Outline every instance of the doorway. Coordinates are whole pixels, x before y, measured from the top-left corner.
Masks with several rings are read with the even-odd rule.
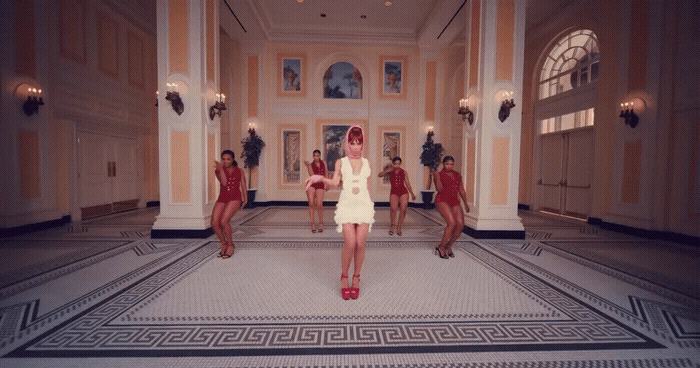
[[[88,218],[136,208],[138,207],[141,186],[139,182],[138,161],[138,146],[136,138],[121,137],[91,132],[78,131],[78,200],[82,219]]]
[[[544,211],[585,219],[590,215],[591,203],[591,186],[593,170],[594,146],[594,134],[593,127],[585,127],[571,130],[540,135],[540,166],[540,178],[537,182],[541,200],[540,207]]]

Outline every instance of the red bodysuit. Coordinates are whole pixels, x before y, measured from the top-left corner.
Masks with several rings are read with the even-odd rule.
[[[455,171],[451,171],[451,175],[443,169],[437,173],[440,175],[440,180],[443,188],[441,192],[437,194],[435,201],[438,202],[446,202],[450,207],[460,205],[459,194],[459,188],[462,184],[461,183],[461,177],[459,173]]]
[[[326,167],[323,161],[319,159],[319,165],[317,166],[312,162],[311,167],[312,165],[312,170],[314,175],[321,175],[325,177],[326,175]],[[314,189],[325,189],[325,184],[321,181],[318,182],[311,185]]]
[[[399,169],[398,173],[394,170],[390,171],[390,175],[391,191],[389,195],[394,194],[400,197],[403,195],[409,193],[405,185],[405,173],[406,173],[403,169]]]
[[[226,183],[221,183],[220,190],[220,194],[217,200],[217,202],[227,203],[236,200],[241,201],[242,199],[240,188],[240,182],[242,178],[241,169],[234,166],[231,170],[223,169],[226,176]]]

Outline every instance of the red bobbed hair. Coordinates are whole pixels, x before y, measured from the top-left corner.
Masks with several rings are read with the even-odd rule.
[[[348,134],[348,143],[350,143],[356,140],[357,140],[360,145],[364,144],[363,139],[363,133],[360,127],[352,127]]]

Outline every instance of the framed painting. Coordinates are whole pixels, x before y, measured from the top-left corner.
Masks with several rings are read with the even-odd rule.
[[[379,94],[380,98],[391,99],[406,99],[406,86],[405,82],[406,76],[407,56],[402,56],[394,55],[392,56],[380,56],[379,65],[379,75],[383,77],[380,83]]]
[[[361,74],[357,68],[352,64],[347,62],[338,62],[331,65],[325,72],[323,78],[323,91],[325,99],[362,99],[363,91],[363,79]]]
[[[306,95],[306,55],[301,53],[279,53],[277,57],[278,58],[277,95],[281,97],[300,97]]]
[[[293,124],[284,124],[278,126],[279,148],[279,154],[278,161],[279,165],[278,182],[280,189],[287,189],[291,186],[296,189],[303,184],[303,176],[302,169],[306,172],[302,164],[303,140],[305,129],[304,125]]]
[[[319,137],[321,155],[322,159],[326,162],[328,173],[332,176],[335,170],[335,164],[337,160],[345,156],[345,139],[348,129],[355,124],[361,126],[365,134],[365,154],[367,154],[367,144],[368,136],[366,120],[350,119],[319,119],[317,122],[317,130]]]
[[[395,126],[390,126],[388,127],[380,127],[380,135],[379,150],[380,154],[377,169],[377,173],[391,166],[394,157],[401,157],[402,161],[406,159],[403,157],[405,150],[405,141],[406,137],[405,132],[405,127]],[[390,188],[390,175],[386,175],[381,179],[380,183],[382,187]]]

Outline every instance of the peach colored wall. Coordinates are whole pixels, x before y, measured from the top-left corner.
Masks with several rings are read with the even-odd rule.
[[[498,0],[498,16],[497,39],[495,79],[500,80],[512,81],[513,77],[514,38],[515,16],[515,0]]]
[[[436,116],[436,89],[437,65],[436,61],[432,60],[425,61],[425,78],[426,82],[425,93],[425,113],[424,117],[426,121],[434,121]]]
[[[480,14],[480,1],[473,0],[471,3],[471,10],[470,31],[469,38],[470,36],[469,67],[469,88],[475,88],[478,84],[479,62],[480,22],[481,15]]]
[[[241,116],[244,104],[241,100],[244,91],[241,87],[243,78],[243,69],[241,66],[245,64],[242,60],[243,56],[240,51],[239,45],[221,29],[219,38],[220,44],[220,86],[221,92],[227,96],[227,111],[220,118],[220,147],[223,149],[232,149],[238,158],[240,154],[241,128]]]
[[[248,117],[254,117],[258,116],[258,101],[259,97],[258,92],[259,88],[258,83],[259,70],[258,61],[258,55],[249,55],[247,60],[248,80]]]
[[[118,73],[117,36],[117,24],[114,19],[101,12],[98,12],[98,44],[98,60],[99,70],[106,75],[116,78],[118,78]]]
[[[492,158],[491,196],[491,205],[508,205],[508,200],[509,160],[510,154],[509,149],[510,139],[509,137],[493,137]]]
[[[628,84],[627,91],[643,90],[646,88],[647,70],[647,63],[649,47],[649,9],[650,5],[648,0],[630,0],[630,18],[632,19],[629,40],[628,73]]]
[[[50,152],[51,152],[53,185],[55,197],[55,207],[63,214],[69,214],[71,209],[70,196],[70,171],[72,152],[70,142],[72,141],[68,121],[52,118],[50,122],[51,126],[51,138],[50,143],[51,147]]]
[[[208,192],[208,201],[212,201],[216,199],[218,192],[216,186],[218,181],[215,176],[214,167],[215,166],[214,161],[220,159],[217,154],[216,143],[216,134],[208,134],[207,139],[207,164],[206,169]]]
[[[34,22],[35,10],[34,12],[35,0],[16,0],[15,9],[15,70],[17,74],[28,76],[33,79],[37,79],[36,50]]]
[[[628,203],[635,204],[639,202],[639,194],[641,174],[641,165],[642,145],[642,141],[635,141],[633,142],[625,142],[623,156],[623,170],[621,194],[621,199],[623,203]]]
[[[41,189],[40,159],[39,142],[38,132],[34,131],[20,129],[18,135],[18,147],[20,187],[20,193],[22,197],[28,199],[39,198],[42,196]]]
[[[215,18],[216,14],[216,3],[213,1],[206,1],[206,74],[206,78],[210,81],[214,81],[216,76],[216,43],[215,45],[216,37],[216,26],[218,23]]]
[[[190,201],[190,162],[189,135],[189,131],[171,131],[170,157],[171,173],[171,201],[175,203],[185,203]]]
[[[169,19],[169,25],[168,29],[169,35],[169,63],[170,73],[177,72],[181,72],[185,74],[189,74],[188,59],[188,9],[187,11],[189,0],[170,0],[168,9]]]
[[[688,216],[697,220],[700,219],[700,206],[691,199],[698,198],[700,189],[700,163],[699,159],[700,155],[700,120],[696,119],[693,127],[690,166],[690,173],[688,182],[689,192],[688,196],[691,200],[688,212]]]
[[[129,32],[128,37],[128,79],[130,84],[136,87],[143,88],[145,87],[145,76],[144,72],[145,68],[144,57],[144,44],[142,39],[136,34],[132,32]]]
[[[471,138],[467,140],[467,154],[465,158],[467,163],[466,168],[466,191],[467,201],[470,203],[474,203],[475,197],[475,184],[476,150],[476,142],[475,138]]]
[[[86,38],[85,23],[86,15],[85,4],[83,0],[61,0],[60,5],[60,22],[59,26],[60,44],[60,55],[66,58],[82,64],[86,63]]]

